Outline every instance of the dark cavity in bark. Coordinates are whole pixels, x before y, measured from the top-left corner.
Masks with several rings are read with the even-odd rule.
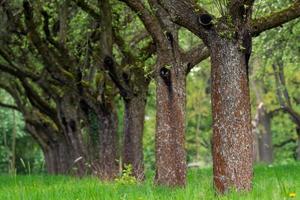
[[[104,59],[104,65],[106,69],[112,68],[114,64],[114,63],[113,59],[109,56],[106,56]]]
[[[127,73],[123,72],[122,75],[123,79],[128,86],[130,81],[129,79],[129,75]]]
[[[171,81],[171,74],[170,70],[165,67],[164,67],[160,69],[160,75],[162,79],[163,79],[165,84],[168,86],[170,92],[171,90],[171,84],[172,86]]]
[[[211,15],[207,14],[201,14],[198,18],[198,20],[199,24],[203,26],[204,28],[209,29],[211,28],[212,24],[212,19],[213,19]]]
[[[246,70],[248,81],[249,83],[249,62],[252,50],[252,38],[250,33],[249,32],[245,32],[244,38],[243,41],[243,46],[245,49],[245,56]]]
[[[169,31],[168,33],[167,31],[166,36],[172,47],[173,48],[174,44],[173,46],[174,40],[173,36]]]

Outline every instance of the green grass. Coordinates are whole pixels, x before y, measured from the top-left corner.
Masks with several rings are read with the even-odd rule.
[[[210,199],[240,199],[277,200],[291,199],[288,194],[295,191],[297,196],[292,199],[300,199],[300,163],[270,167],[266,166],[257,166],[255,169],[255,175],[253,187],[253,192],[246,194],[231,193],[224,197],[215,196],[212,185],[212,174],[211,169],[189,170],[188,177],[188,184],[185,189],[173,188],[174,189],[153,186],[152,182],[153,176],[149,175],[147,180],[144,184],[136,185],[127,185],[102,183],[94,178],[79,179],[62,176],[39,176],[35,175],[27,176],[19,176],[15,177],[6,175],[0,176],[0,199],[3,200],[75,200],[163,200],[186,200],[201,199],[205,200]]]

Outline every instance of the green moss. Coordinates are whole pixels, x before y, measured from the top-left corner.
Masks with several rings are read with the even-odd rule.
[[[219,34],[221,37],[229,40],[233,39],[234,35],[234,31],[228,30],[224,30],[226,31],[220,31]]]

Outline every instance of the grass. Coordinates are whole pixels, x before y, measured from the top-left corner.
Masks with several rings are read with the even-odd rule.
[[[173,189],[153,186],[152,181],[153,175],[149,174],[147,181],[145,183],[136,185],[127,185],[108,183],[102,183],[94,178],[89,178],[79,179],[63,176],[29,175],[31,176],[12,176],[4,175],[0,176],[0,199],[3,200],[155,200],[188,200],[201,199],[205,200],[212,199],[240,199],[277,200],[292,199],[289,195],[291,193],[297,193],[293,199],[300,199],[300,164],[294,164],[275,166],[257,166],[255,169],[255,175],[253,187],[253,191],[246,194],[231,193],[223,197],[219,197],[214,194],[212,183],[212,169],[189,170],[188,177],[188,184],[184,189],[174,188]]]

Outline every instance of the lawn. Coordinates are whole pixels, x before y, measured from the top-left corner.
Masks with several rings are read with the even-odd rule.
[[[212,184],[212,169],[195,169],[189,170],[188,177],[188,185],[183,189],[175,188],[171,189],[162,187],[157,187],[152,184],[153,175],[149,173],[147,181],[144,184],[126,185],[119,183],[102,183],[94,178],[89,178],[79,179],[62,176],[33,175],[27,176],[18,176],[16,177],[5,175],[0,176],[0,199],[3,200],[150,200],[154,199],[159,200],[166,200],[221,199],[257,199],[262,200],[266,199],[271,200],[300,199],[300,163],[276,166],[257,166],[255,169],[255,175],[253,187],[253,192],[246,194],[237,194],[233,192],[224,197],[219,197],[214,194]],[[296,197],[289,197],[291,196],[295,193]]]

